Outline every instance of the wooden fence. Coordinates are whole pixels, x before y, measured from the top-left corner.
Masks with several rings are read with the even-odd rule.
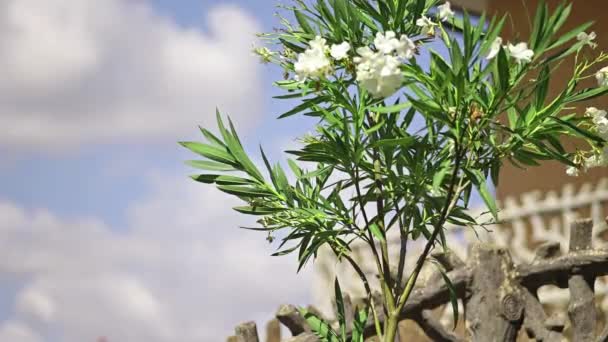
[[[433,341],[459,341],[470,340],[476,342],[501,341],[514,341],[523,334],[536,341],[561,341],[566,338],[578,342],[608,342],[608,326],[600,332],[598,328],[599,323],[595,301],[595,279],[608,274],[608,249],[593,249],[592,242],[594,221],[590,219],[574,221],[570,226],[569,240],[567,252],[562,254],[560,242],[550,242],[539,246],[531,262],[515,263],[507,249],[489,244],[475,244],[470,248],[466,264],[453,254],[436,255],[445,268],[458,296],[464,303],[465,325],[463,333],[446,329],[436,318],[432,310],[445,305],[450,302],[449,289],[439,274],[433,274],[426,286],[417,288],[404,308],[401,319],[414,321]],[[317,341],[305,324],[304,320],[293,306],[282,306],[277,313],[277,320],[291,331],[293,337],[283,341]],[[553,285],[570,291],[567,313],[555,312],[548,314],[538,298],[538,289],[545,285]],[[229,341],[258,342],[257,326],[250,322],[238,326]],[[275,321],[269,329],[276,333],[267,342],[280,341],[278,326]],[[366,337],[374,339],[373,323],[369,321],[366,330]],[[411,336],[401,336],[401,341],[412,341]],[[347,312],[353,313],[352,306],[347,304]],[[379,308],[381,319],[383,310]]]

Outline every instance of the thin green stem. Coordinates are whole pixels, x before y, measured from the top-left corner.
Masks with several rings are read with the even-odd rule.
[[[378,148],[373,148],[374,181],[376,186],[376,193],[377,197],[376,201],[377,217],[376,223],[384,238],[380,240],[380,244],[382,259],[382,268],[379,268],[378,271],[383,279],[382,284],[382,289],[385,300],[386,307],[388,313],[393,312],[395,308],[395,298],[392,291],[393,287],[390,269],[390,263],[386,233],[384,215],[384,199],[381,164],[380,163],[380,154]],[[366,114],[370,126],[374,126],[376,121],[370,113]],[[388,320],[385,320],[385,331],[389,331]],[[374,140],[378,140],[378,136],[374,133],[373,136]]]
[[[426,259],[432,248],[437,237],[443,228],[444,223],[445,223],[450,212],[458,201],[459,193],[461,189],[456,190],[456,186],[458,179],[458,174],[460,170],[460,166],[463,156],[460,155],[460,149],[458,144],[456,141],[455,152],[455,164],[450,183],[449,189],[446,198],[446,205],[443,209],[439,219],[435,225],[432,235],[428,240],[422,253],[418,259],[415,268],[409,278],[404,290],[400,296],[397,305],[396,311],[391,314],[399,315],[411,293]]]
[[[363,283],[366,292],[368,297],[369,304],[371,308],[372,314],[374,319],[374,323],[378,336],[382,336],[382,330],[380,326],[380,321],[378,315],[376,311],[376,307],[370,285],[365,274],[357,263],[347,254],[340,255],[345,258],[351,265],[360,278]]]

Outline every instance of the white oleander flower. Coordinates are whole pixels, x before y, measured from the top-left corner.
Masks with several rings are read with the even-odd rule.
[[[406,35],[401,35],[401,36],[398,42],[397,41],[396,49],[395,49],[398,56],[404,59],[409,59],[413,58],[416,50],[416,46],[414,42]]]
[[[416,24],[417,26],[421,27],[423,32],[424,32],[429,36],[434,36],[435,34],[435,28],[438,24],[434,23],[431,19],[425,16],[420,17],[422,18],[417,19]]]
[[[585,115],[591,118],[597,132],[603,137],[605,136],[608,137],[608,120],[607,111],[598,109],[594,107],[590,107],[586,109]]]
[[[357,80],[370,94],[376,98],[381,98],[390,96],[402,86],[403,75],[400,69],[401,62],[397,57],[379,52],[372,52],[370,56],[371,49],[365,47],[357,49],[357,52],[361,52],[361,57],[356,59],[358,61],[357,70]]]
[[[584,45],[588,45],[594,49],[599,45],[593,41],[597,38],[597,34],[594,32],[589,33],[589,34],[585,32],[582,32],[577,35],[577,40],[584,43]]]
[[[608,166],[608,148],[603,148],[605,149],[601,152],[590,157],[586,159],[585,160],[585,167],[589,169],[593,168],[602,167]]]
[[[326,76],[331,70],[331,63],[327,55],[328,48],[326,44],[326,40],[319,36],[318,35],[315,39],[309,42],[309,48],[298,55],[298,59],[294,64],[294,68],[296,75],[296,80],[303,81],[307,78],[320,78]]]
[[[321,36],[317,35],[313,40],[309,42],[310,49],[317,50],[325,52],[328,50],[327,42],[326,39],[322,38]]]
[[[353,60],[356,64],[363,63],[365,63],[369,61],[374,57],[376,53],[368,47],[366,46],[364,47],[357,48],[356,52],[359,56],[354,57]]]
[[[491,45],[490,50],[488,53],[488,56],[487,54],[486,59],[490,60],[496,57],[500,51],[500,50],[502,46],[503,40],[501,37],[497,37],[493,42]]]
[[[519,63],[527,63],[531,62],[533,55],[534,57],[534,52],[528,48],[528,44],[524,42],[521,42],[515,45],[508,44],[507,48],[511,57],[515,59]]]
[[[573,177],[578,177],[580,173],[580,170],[576,167],[572,166],[568,166],[570,167],[567,167],[566,172],[567,175]]]
[[[330,50],[330,54],[333,58],[337,60],[341,60],[348,57],[348,52],[350,51],[351,47],[349,43],[347,42],[343,42],[340,44],[336,44],[332,45]]]
[[[382,52],[386,54],[390,54],[396,50],[397,44],[399,44],[399,41],[396,37],[395,32],[391,31],[387,31],[384,33],[378,32],[374,40],[374,45],[378,51]]]
[[[595,76],[598,82],[598,85],[602,87],[604,86],[608,86],[608,67],[604,67],[597,72]]]
[[[442,21],[446,21],[452,18],[452,16],[453,18],[455,13],[452,11],[450,2],[447,1],[442,5],[437,6],[439,19]]]

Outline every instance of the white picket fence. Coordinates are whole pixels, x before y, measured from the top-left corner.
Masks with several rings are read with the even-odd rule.
[[[577,190],[573,184],[564,185],[560,192],[552,191],[545,194],[538,191],[526,193],[517,198],[508,198],[498,206],[501,208],[499,215],[501,223],[487,226],[487,230],[480,228],[475,229],[458,226],[446,226],[447,237],[454,252],[466,261],[467,246],[473,242],[485,242],[508,248],[515,262],[528,262],[533,260],[535,248],[543,242],[559,242],[564,253],[568,247],[569,235],[569,225],[575,218],[590,217],[594,220],[594,248],[608,248],[607,237],[602,237],[608,228],[605,219],[608,214],[608,178],[604,178],[594,184],[585,184]],[[313,292],[315,306],[328,315],[333,314],[332,305],[333,283],[337,274],[344,291],[350,294],[352,298],[361,298],[366,295],[358,277],[347,264],[338,263],[331,251],[321,250],[315,266]],[[366,245],[356,244],[352,246],[355,259],[361,264],[374,288],[379,289],[373,259]],[[541,302],[560,306],[567,305],[569,294],[567,289],[563,290],[553,287],[542,287],[539,292]],[[601,307],[606,314],[608,311],[608,281],[601,279],[596,282],[596,294],[602,298]],[[411,268],[422,247],[421,240],[408,245],[408,257],[406,261],[406,271]],[[396,228],[389,235],[391,258],[397,264],[400,243]],[[418,286],[424,286],[425,276],[424,271]],[[479,215],[480,211],[471,211],[472,216]],[[446,321],[451,317],[446,311]],[[427,268],[426,275],[430,274],[431,269]]]

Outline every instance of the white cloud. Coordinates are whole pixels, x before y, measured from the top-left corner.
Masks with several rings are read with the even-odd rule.
[[[259,318],[260,329],[280,303],[306,304],[309,300],[310,273],[295,275],[296,265],[292,257],[273,258],[269,256],[272,250],[265,242],[263,234],[237,229],[238,225],[252,223],[229,208],[236,203],[212,188],[195,184],[188,180],[156,176],[150,178],[151,191],[145,199],[127,208],[128,228],[110,227],[95,219],[75,220],[62,219],[45,210],[27,211],[7,201],[0,201],[0,274],[19,280],[23,285],[17,292],[12,316],[0,325],[0,341],[33,341],[48,340],[55,336],[66,342],[94,341],[101,336],[107,336],[109,341],[146,341],[150,342],[181,341],[219,341],[226,337],[238,322]]]
[[[254,19],[236,6],[224,5],[210,9],[206,15],[207,32],[181,27],[153,10],[146,1],[114,0],[95,1],[91,0],[5,0],[0,3],[0,85],[0,147],[62,150],[90,143],[163,139],[174,140],[193,129],[196,124],[210,125],[216,105],[232,115],[241,126],[253,123],[260,112],[259,94],[260,84],[258,63],[249,51],[255,34],[260,28]]]
[[[35,333],[29,327],[23,323],[18,321],[8,321],[0,324],[0,341],[23,342],[42,342],[42,338]]]

